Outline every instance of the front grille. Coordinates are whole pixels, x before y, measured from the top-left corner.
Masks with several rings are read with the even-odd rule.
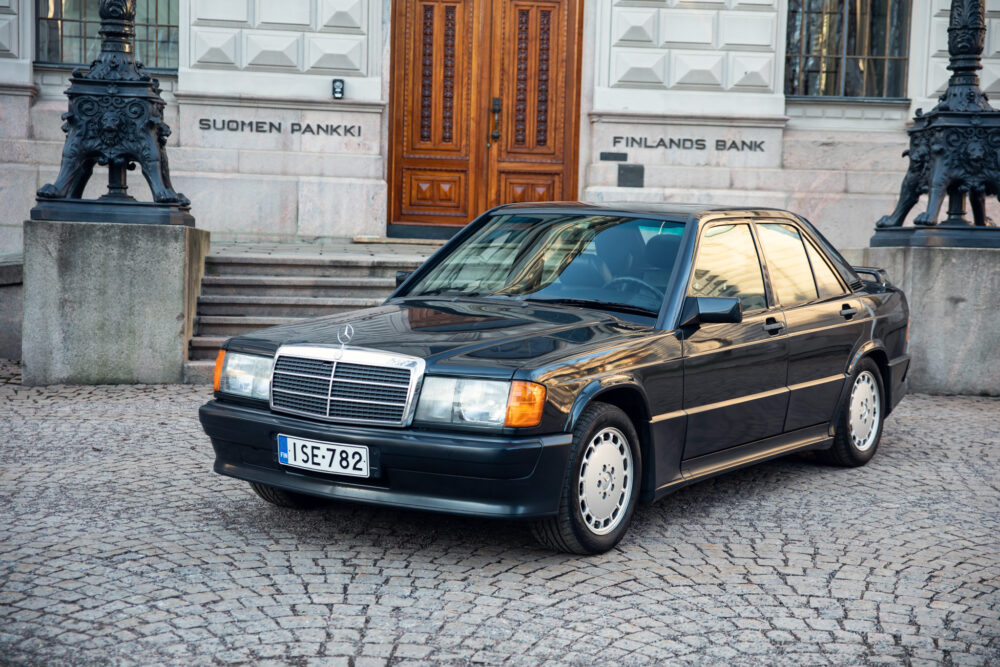
[[[327,420],[392,425],[404,425],[414,385],[413,379],[414,368],[378,365],[374,363],[358,363],[354,361],[319,359],[288,355],[283,355],[280,350],[274,368],[271,389],[271,406],[274,410]],[[342,353],[344,360],[353,356],[364,356],[366,360],[378,358],[378,354],[368,351],[352,355],[349,350]]]

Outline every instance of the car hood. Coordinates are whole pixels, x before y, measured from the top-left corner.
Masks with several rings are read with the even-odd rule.
[[[305,344],[338,347],[345,343],[350,346],[420,357],[426,360],[428,371],[463,373],[509,378],[518,368],[533,367],[563,356],[578,355],[587,348],[605,346],[617,338],[633,336],[650,330],[650,326],[632,322],[609,313],[574,307],[513,300],[481,299],[424,298],[402,300],[378,307],[318,318],[256,331],[231,339],[227,347],[231,350],[272,353],[283,344]],[[349,342],[345,340],[348,323],[352,330]]]

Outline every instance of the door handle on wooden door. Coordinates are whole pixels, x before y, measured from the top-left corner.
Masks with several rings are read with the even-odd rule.
[[[500,139],[500,132],[499,127],[500,123],[501,101],[501,97],[492,98],[491,112],[493,115],[493,129],[491,133],[491,141],[495,142]]]

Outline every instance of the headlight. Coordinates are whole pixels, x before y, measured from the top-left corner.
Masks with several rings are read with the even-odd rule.
[[[491,427],[511,426],[522,427],[537,426],[540,422],[544,405],[545,387],[535,383],[520,381],[509,382],[505,381],[448,378],[430,376],[424,379],[415,419],[420,422],[436,422],[463,425]]]
[[[265,400],[269,399],[269,385],[273,361],[273,357],[237,353],[220,350],[216,363],[214,386],[215,390],[224,393],[258,399]]]

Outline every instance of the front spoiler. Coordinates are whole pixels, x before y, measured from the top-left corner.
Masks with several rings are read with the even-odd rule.
[[[566,433],[522,438],[441,431],[363,427],[321,423],[272,413],[268,410],[210,400],[198,413],[217,455],[214,467],[216,473],[322,498],[474,516],[530,518],[556,514],[572,436]],[[364,480],[308,472],[281,466],[277,461],[277,433],[317,440],[369,446],[372,477]]]

